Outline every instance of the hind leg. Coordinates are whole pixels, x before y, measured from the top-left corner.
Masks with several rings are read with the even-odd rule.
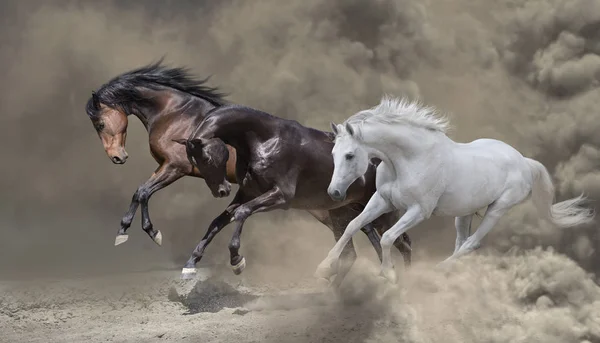
[[[402,255],[405,267],[407,268],[411,266],[412,258],[412,246],[411,241],[407,233],[405,232],[399,238],[394,241],[393,245],[399,250]]]
[[[511,208],[519,204],[525,200],[528,194],[521,188],[516,188],[507,191],[500,196],[495,202],[488,206],[488,208],[480,225],[474,234],[469,237],[461,246],[456,253],[455,253],[450,257],[454,259],[472,252],[480,247],[482,239],[487,235],[498,222],[503,215]]]
[[[455,220],[455,226],[457,234],[455,245],[455,249],[453,254],[457,253],[461,246],[463,245],[470,235],[472,219],[473,215],[466,215],[468,216],[456,217]]]

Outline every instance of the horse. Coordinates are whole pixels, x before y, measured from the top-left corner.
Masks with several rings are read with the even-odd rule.
[[[182,277],[195,271],[195,266],[203,256],[204,250],[214,236],[229,223],[236,222],[236,226],[229,245],[231,267],[240,273],[246,265],[245,259],[239,252],[241,243],[240,238],[245,221],[253,214],[279,209],[326,210],[332,213],[359,205],[361,210],[375,191],[375,172],[378,161],[368,163],[362,175],[349,186],[347,200],[339,202],[334,201],[328,196],[326,189],[334,167],[331,152],[333,145],[333,134],[304,126],[294,120],[284,119],[250,107],[235,105],[228,105],[213,109],[190,137],[175,140],[185,146],[187,155],[191,163],[205,176],[204,181],[211,190],[230,189],[226,176],[227,145],[234,146],[236,153],[236,177],[239,181],[239,188],[230,204],[214,221],[182,269]],[[345,258],[340,267],[342,272],[329,284],[337,288],[357,258],[351,241],[347,241],[342,250]],[[403,256],[405,265],[410,265],[411,242],[408,235],[403,235],[393,243]],[[390,212],[374,220],[375,226],[387,228],[399,218],[398,212]],[[336,227],[344,223],[335,223]]]
[[[162,60],[118,75],[92,93],[86,104],[86,112],[94,127],[109,158],[114,164],[121,165],[127,161],[128,155],[125,149],[128,121],[128,116],[132,114],[140,120],[148,132],[150,152],[159,166],[151,175],[149,179],[139,186],[133,196],[128,210],[123,217],[115,241],[115,246],[125,243],[128,239],[127,231],[131,224],[138,208],[141,204],[142,228],[158,246],[162,246],[162,233],[154,228],[149,216],[148,203],[151,196],[184,176],[202,177],[198,170],[189,164],[184,149],[171,141],[171,137],[190,134],[207,113],[214,108],[225,104],[224,95],[218,88],[205,86],[208,79],[195,79],[186,68],[168,68],[162,64]],[[228,163],[228,180],[235,182],[233,170],[235,163],[235,151],[229,146],[231,159]]]
[[[123,217],[115,241],[115,245],[124,244],[128,239],[127,231],[139,206],[141,206],[142,228],[157,245],[162,246],[162,233],[154,228],[149,215],[148,203],[151,196],[156,192],[168,186],[184,176],[203,178],[202,173],[190,163],[182,146],[172,141],[174,137],[189,136],[211,110],[227,104],[224,94],[216,87],[207,87],[208,78],[202,79],[195,78],[187,68],[168,68],[160,61],[118,75],[92,93],[86,104],[86,112],[96,131],[107,155],[114,164],[121,165],[127,161],[128,155],[125,149],[128,121],[128,117],[131,113],[140,120],[148,132],[150,151],[158,166],[149,179],[139,186],[133,195],[129,208]],[[363,208],[347,208],[336,211],[309,211],[312,216],[332,230],[336,239],[340,237],[346,222],[358,215]],[[226,177],[229,183],[237,183],[235,172],[236,150],[228,145],[228,158],[226,164]],[[380,235],[373,226],[367,225],[363,230],[381,259]],[[226,190],[215,190],[223,195]],[[410,254],[406,257],[410,260]]]
[[[449,119],[433,107],[403,98],[384,96],[377,106],[354,113],[342,125],[330,124],[336,136],[332,154],[335,166],[327,192],[335,201],[343,201],[349,187],[368,167],[368,160],[374,156],[382,161],[377,168],[377,189],[360,215],[353,219],[342,236],[317,268],[314,276],[327,279],[336,273],[336,263],[344,246],[353,236],[359,228],[385,213],[398,209],[407,211],[381,238],[383,253],[380,275],[392,283],[396,283],[396,275],[390,255],[390,245],[401,235],[433,215],[455,217],[456,240],[453,254],[437,266],[443,266],[479,248],[482,239],[492,230],[504,213],[531,197],[539,214],[558,227],[568,227],[590,223],[595,217],[594,211],[581,205],[586,201],[585,194],[554,204],[554,188],[550,174],[540,162],[524,156],[512,146],[496,139],[478,139],[468,143],[458,143],[446,136],[450,125]],[[472,216],[485,208],[486,212],[477,231],[470,235]]]

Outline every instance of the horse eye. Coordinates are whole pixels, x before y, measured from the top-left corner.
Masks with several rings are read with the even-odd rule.
[[[95,127],[97,131],[102,131],[104,128],[104,123],[100,122],[99,122],[95,124]]]
[[[345,156],[346,160],[350,160],[354,158],[354,155],[349,153],[350,154],[346,154]]]

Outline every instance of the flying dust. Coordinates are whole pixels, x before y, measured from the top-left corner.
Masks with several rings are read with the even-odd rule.
[[[600,119],[595,105],[600,94],[600,2],[593,0],[440,0],[166,1],[15,1],[0,2],[0,74],[0,152],[5,159],[0,171],[2,231],[0,269],[2,278],[33,276],[66,277],[84,273],[101,274],[180,267],[211,221],[229,201],[212,199],[202,180],[186,178],[152,196],[149,215],[164,236],[163,248],[156,247],[134,221],[127,244],[116,248],[111,244],[133,192],[155,169],[143,127],[134,117],[130,121],[127,148],[131,159],[119,168],[108,161],[83,109],[90,92],[115,75],[166,56],[167,64],[188,66],[200,77],[212,75],[210,84],[230,93],[229,101],[250,106],[321,129],[377,102],[383,93],[416,97],[451,114],[453,140],[465,142],[482,137],[498,138],[544,163],[554,176],[558,200],[584,193],[592,199],[600,198]],[[360,260],[338,297],[323,300],[320,296],[269,298],[260,297],[245,304],[232,303],[251,311],[243,316],[225,312],[197,314],[198,327],[181,318],[179,329],[197,330],[199,337],[211,326],[212,341],[319,342],[600,342],[600,291],[595,273],[600,272],[600,237],[598,225],[559,230],[540,220],[529,202],[512,210],[484,241],[484,248],[445,273],[433,270],[433,264],[451,253],[455,236],[452,218],[433,218],[410,232],[414,245],[415,268],[403,274],[398,288],[383,285],[374,275],[376,257],[364,237],[357,237]],[[249,267],[239,278],[229,274],[226,245],[232,229],[225,229],[207,251],[205,260],[217,278],[258,288],[284,284],[303,285],[334,242],[328,230],[301,211],[262,213],[249,221],[242,237],[242,249]],[[153,312],[157,321],[179,320],[180,309],[166,301],[166,291],[152,293],[161,305],[144,305],[139,312]],[[115,341],[138,341],[134,322],[106,319],[110,312],[99,316],[107,329],[126,325],[132,336],[112,337]],[[15,335],[33,331],[0,312],[0,326],[12,328]],[[33,302],[30,308],[71,306],[45,292],[43,304]],[[90,304],[74,314],[96,319]],[[97,324],[93,339],[106,341],[102,324]],[[162,333],[161,340],[185,341],[185,337]],[[232,317],[238,332],[217,322]],[[84,340],[73,333],[63,341]],[[201,289],[234,291],[218,286]],[[6,294],[0,304],[13,304]],[[134,277],[126,286],[142,282]],[[45,327],[46,336],[58,332]],[[165,326],[155,325],[158,336]],[[156,287],[169,289],[170,282]]]

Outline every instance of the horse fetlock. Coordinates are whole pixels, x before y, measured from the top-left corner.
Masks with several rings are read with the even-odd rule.
[[[458,252],[459,250],[466,241],[466,238],[464,238],[460,237],[462,238],[457,238],[455,244],[455,248],[454,253]]]
[[[121,227],[121,228],[119,231],[119,232],[124,234],[127,229],[131,226],[132,220],[134,218],[130,218],[126,216],[126,217],[123,218],[120,223]]]
[[[245,268],[246,266],[246,261],[244,257],[242,255],[240,260],[239,258],[239,262],[235,263],[231,263],[231,266],[234,274],[237,275],[241,274]]]

